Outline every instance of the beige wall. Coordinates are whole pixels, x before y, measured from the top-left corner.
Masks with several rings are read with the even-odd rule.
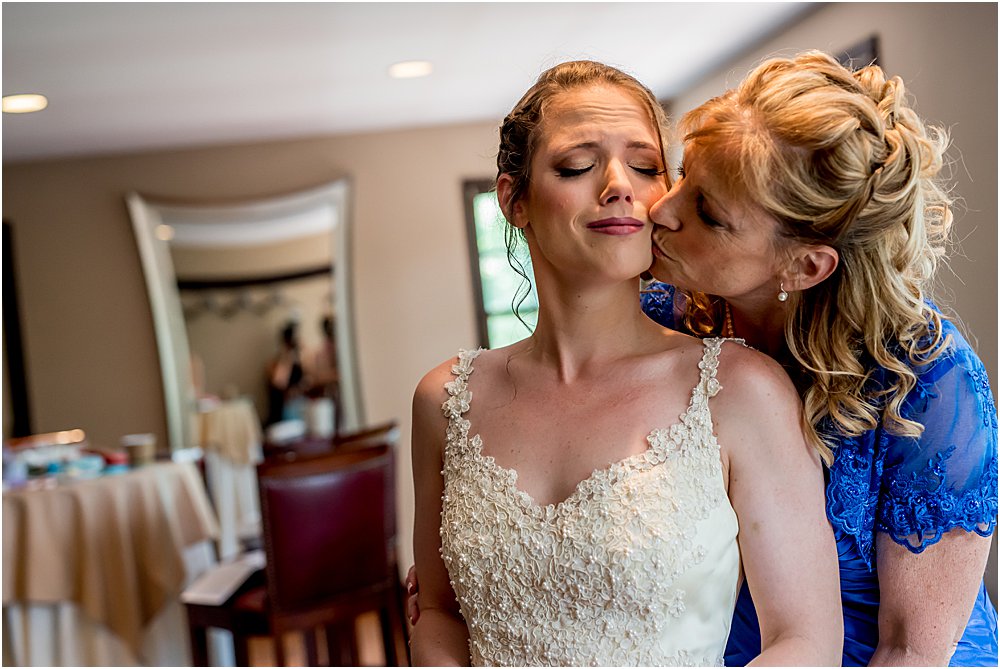
[[[318,138],[273,143],[4,166],[4,216],[12,222],[21,291],[32,411],[36,431],[83,426],[97,443],[113,443],[123,433],[153,431],[166,435],[151,315],[123,197],[130,189],[158,199],[235,200],[288,193],[350,174],[355,187],[353,249],[356,272],[355,306],[364,399],[369,422],[398,418],[403,427],[399,485],[403,562],[409,561],[413,494],[409,477],[409,410],[412,390],[424,371],[476,340],[461,193],[462,179],[492,177],[496,138],[494,122],[401,132]],[[675,111],[683,111],[737,79],[759,57],[779,49],[844,48],[876,31],[881,37],[884,64],[907,80],[925,115],[950,125],[965,162],[957,167],[958,189],[969,211],[958,224],[966,256],[951,263],[964,285],[953,279],[954,306],[962,313],[996,384],[997,297],[996,266],[997,26],[995,5],[858,4],[824,5],[780,36],[675,102]]]
[[[155,431],[165,440],[165,419],[151,315],[124,196],[131,189],[156,199],[235,200],[280,194],[311,187],[348,173],[353,180],[355,303],[364,402],[369,422],[397,418],[403,427],[399,472],[400,518],[405,560],[409,560],[412,507],[408,444],[410,400],[421,374],[476,340],[461,184],[463,179],[492,177],[497,125],[486,123],[443,128],[160,153],[6,165],[3,176],[4,216],[11,221],[22,295],[28,370],[34,426],[38,431],[80,426],[86,429],[95,443],[113,444],[124,433]]]
[[[332,244],[330,231],[289,240],[276,241],[258,245],[226,246],[183,246],[171,243],[171,260],[178,280],[187,279],[192,280],[238,278],[287,274],[329,266],[332,262]]]

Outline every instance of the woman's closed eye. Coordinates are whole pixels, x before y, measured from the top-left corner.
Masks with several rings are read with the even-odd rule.
[[[715,228],[724,228],[725,225],[708,214],[705,209],[704,197],[700,194],[696,197],[696,211],[698,216],[707,226]]]
[[[657,177],[666,174],[667,170],[658,166],[631,166],[633,170],[648,177]]]
[[[579,176],[589,172],[594,166],[593,164],[583,167],[560,167],[556,168],[556,172],[559,177],[568,178]],[[652,177],[656,177],[661,176],[666,173],[666,170],[655,165],[650,166],[640,165],[629,165],[631,169],[645,176]]]
[[[593,164],[583,167],[557,167],[556,172],[559,177],[567,178],[579,176],[589,171],[593,168]]]

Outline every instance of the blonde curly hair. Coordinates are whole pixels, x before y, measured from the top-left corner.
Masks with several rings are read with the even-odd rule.
[[[680,122],[685,141],[711,147],[716,168],[737,190],[748,195],[779,223],[778,248],[790,248],[787,242],[830,246],[839,253],[839,266],[827,280],[789,297],[790,314],[784,333],[789,350],[804,371],[797,381],[804,400],[804,423],[809,439],[830,464],[836,436],[819,432],[826,418],[841,435],[858,435],[876,427],[880,418],[890,433],[918,437],[924,426],[901,416],[901,406],[917,380],[910,364],[923,365],[936,358],[949,343],[942,335],[941,316],[925,302],[926,288],[944,251],[952,218],[949,195],[938,181],[949,136],[941,129],[924,125],[907,100],[902,80],[873,65],[851,72],[826,53],[811,51],[792,58],[773,58],[761,64],[737,87],[689,112]],[[687,301],[685,321],[694,332],[716,332],[720,326],[717,299],[693,293]],[[876,368],[866,358],[889,371],[887,386],[866,397],[864,390]]]

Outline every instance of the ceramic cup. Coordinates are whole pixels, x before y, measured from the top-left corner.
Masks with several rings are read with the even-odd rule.
[[[132,434],[126,435],[121,438],[121,444],[127,454],[130,467],[140,467],[151,463],[155,461],[156,441],[156,435],[151,433],[145,433],[143,434]]]

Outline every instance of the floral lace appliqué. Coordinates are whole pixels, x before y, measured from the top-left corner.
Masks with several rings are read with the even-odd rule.
[[[445,453],[441,524],[442,556],[470,633],[470,652],[472,663],[499,666],[564,665],[587,666],[698,666],[722,663],[739,570],[736,518],[726,494],[707,400],[721,389],[715,377],[722,340],[706,340],[700,381],[692,393],[689,408],[675,425],[650,432],[647,450],[591,474],[563,503],[541,506],[517,487],[517,473],[483,455],[480,435],[469,436],[470,423],[462,417],[473,397],[467,383],[477,351],[461,351],[443,410],[449,421]]]
[[[950,425],[970,424],[950,441],[939,443],[914,442],[888,433],[881,424],[874,430],[855,437],[843,437],[834,452],[834,462],[828,473],[827,512],[835,527],[853,537],[855,547],[869,569],[875,569],[875,531],[885,532],[896,542],[917,554],[938,541],[947,531],[958,528],[988,536],[995,530],[998,507],[996,461],[997,413],[984,367],[951,323],[945,321],[944,330],[953,337],[953,344],[926,368],[917,368],[918,382],[905,401],[904,414],[923,423],[934,420]],[[946,375],[963,375],[969,378],[968,386],[948,385],[949,393],[940,392],[938,385]],[[968,462],[956,464],[959,458],[981,457],[979,468],[970,470]],[[971,472],[955,480],[952,471]],[[890,465],[886,458],[895,451],[897,460]],[[957,393],[967,388],[970,395],[952,396]],[[885,384],[877,374],[873,384]]]

